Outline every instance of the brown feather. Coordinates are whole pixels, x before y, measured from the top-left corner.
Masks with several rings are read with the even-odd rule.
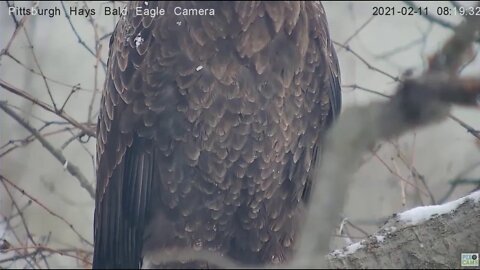
[[[206,2],[184,1],[181,8],[214,8],[215,16],[175,16],[172,10],[179,2],[138,2],[128,3],[128,14],[119,20],[111,39],[107,75],[97,127],[97,187],[95,213],[95,233],[94,268],[139,268],[144,257],[152,257],[158,251],[180,248],[206,249],[217,252],[245,264],[265,264],[286,262],[292,257],[298,233],[308,202],[313,170],[325,131],[338,114],[341,107],[340,76],[337,58],[330,39],[324,10],[319,2],[288,1],[276,2]],[[136,6],[143,8],[166,8],[164,16],[135,16]],[[166,267],[204,267],[206,262],[152,265]]]

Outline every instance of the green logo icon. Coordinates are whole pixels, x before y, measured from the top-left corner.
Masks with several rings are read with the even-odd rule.
[[[464,267],[478,267],[479,265],[479,254],[477,253],[462,253],[461,256],[461,266]]]

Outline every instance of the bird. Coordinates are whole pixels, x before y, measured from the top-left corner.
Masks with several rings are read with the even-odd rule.
[[[330,35],[325,11],[320,1],[140,1],[127,3],[125,14],[119,18],[110,39],[106,78],[101,100],[97,128],[93,268],[139,268],[147,266],[147,259],[155,267],[209,267],[208,263],[193,260],[165,263],[155,261],[155,254],[172,254],[180,250],[208,251],[243,265],[265,265],[286,263],[292,259],[309,203],[310,190],[317,180],[313,178],[313,172],[322,151],[322,139],[341,111],[341,96],[339,63]]]

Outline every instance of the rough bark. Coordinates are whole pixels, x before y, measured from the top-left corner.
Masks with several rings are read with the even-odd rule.
[[[330,268],[427,268],[433,269],[442,268],[452,268],[457,269],[461,267],[461,253],[475,253],[480,251],[480,203],[472,200],[468,200],[451,213],[440,215],[416,225],[409,225],[399,220],[398,215],[394,215],[382,228],[378,233],[360,242],[364,246],[349,254],[349,247],[330,253],[327,257]]]

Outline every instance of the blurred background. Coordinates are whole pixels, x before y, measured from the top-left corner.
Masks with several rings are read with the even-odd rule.
[[[122,2],[51,2],[11,1],[0,3],[0,83],[22,91],[35,99],[62,110],[66,115],[87,126],[95,127],[105,72],[104,65],[107,61],[109,36],[119,16],[105,16],[99,10],[106,6],[121,7]],[[90,267],[87,263],[92,250],[94,201],[90,195],[53,155],[21,125],[0,109],[0,173],[4,178],[0,185],[0,268]],[[377,145],[372,153],[366,154],[362,166],[354,178],[332,250],[357,241],[375,232],[391,214],[420,205],[438,204],[461,197],[480,187],[480,143],[466,128],[480,129],[480,110],[454,107],[451,113],[455,118],[408,133],[399,138]],[[460,1],[410,2],[342,2],[324,2],[332,38],[335,42],[341,70],[344,107],[369,104],[393,93],[397,85],[396,78],[418,74],[424,70],[430,57],[453,33],[449,26],[459,24],[463,18],[459,15],[436,16],[437,7],[472,6],[475,2]],[[34,128],[72,164],[76,165],[93,187],[95,180],[95,138],[89,138],[56,114],[49,112],[23,97],[11,93],[0,85],[0,102],[8,101],[8,107]],[[413,4],[428,9],[430,18],[419,15],[372,16],[374,7],[392,7],[399,9]],[[8,13],[8,5],[22,7],[59,8],[62,14],[54,16],[13,16]],[[63,7],[95,8],[97,15],[66,17]],[[475,58],[462,71],[462,76],[480,76],[480,58]]]

